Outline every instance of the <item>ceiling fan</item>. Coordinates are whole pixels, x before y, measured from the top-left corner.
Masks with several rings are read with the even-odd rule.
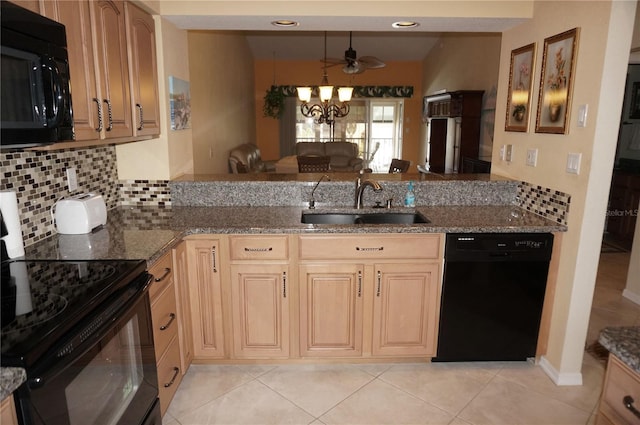
[[[333,58],[325,58],[325,63],[328,66],[344,65],[342,69],[345,74],[358,74],[363,72],[368,69],[376,69],[385,67],[385,63],[373,56],[367,56],[357,57],[357,52],[352,47],[352,32],[349,32],[349,48],[345,52],[343,59]]]

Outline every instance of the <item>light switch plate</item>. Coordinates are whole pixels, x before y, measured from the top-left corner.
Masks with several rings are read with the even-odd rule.
[[[506,161],[511,162],[513,159],[513,145],[509,144],[510,145],[506,145],[505,158]]]
[[[78,186],[77,180],[76,169],[74,168],[67,168],[66,170],[67,180],[68,190],[71,192],[77,190]]]
[[[578,119],[577,126],[580,127],[586,127],[587,119],[588,107],[587,103],[579,106],[578,111]]]
[[[567,161],[566,172],[572,174],[579,174],[580,169],[581,157],[581,153],[569,153],[567,157]]]
[[[527,149],[527,153],[526,164],[529,166],[536,167],[537,165],[538,148],[531,148]]]

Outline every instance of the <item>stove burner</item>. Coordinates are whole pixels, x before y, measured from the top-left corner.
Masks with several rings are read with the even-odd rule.
[[[36,303],[36,307],[28,313],[20,315],[16,315],[12,321],[5,325],[12,325],[7,330],[3,330],[3,343],[10,341],[10,335],[21,332],[52,319],[62,312],[66,307],[68,303],[66,298],[62,296],[54,294],[49,294],[44,296],[44,301]]]

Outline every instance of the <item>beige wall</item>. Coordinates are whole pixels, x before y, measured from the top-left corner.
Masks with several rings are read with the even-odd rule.
[[[500,56],[501,34],[460,34],[445,34],[425,58],[423,62],[423,94],[428,95],[443,89],[450,91],[465,90],[484,90],[481,136],[480,151],[479,155],[481,159],[491,160],[496,98],[496,93]],[[420,163],[423,164],[426,157],[427,126],[423,125],[421,129],[421,140]]]
[[[160,138],[141,142],[118,145],[116,149],[118,161],[118,178],[128,180],[139,179],[158,180],[175,178],[180,175],[193,173],[192,130],[170,131],[170,120],[168,78],[172,76],[189,81],[189,62],[187,52],[187,32],[179,29],[167,21],[155,16],[160,106],[161,130]]]
[[[198,31],[191,31],[188,35],[188,44],[191,85],[194,165],[194,174],[228,173],[228,153],[235,145],[255,141],[255,113],[253,59],[247,42],[244,36],[231,33]]]
[[[635,12],[635,2],[606,1],[596,2],[565,1],[561,2],[536,1],[533,20],[503,33],[497,103],[492,172],[571,194],[571,204],[568,224],[570,228],[563,239],[559,274],[551,321],[550,342],[542,364],[558,383],[578,383],[581,378],[580,372],[596,274],[623,97],[625,78]],[[580,26],[580,33],[572,103],[568,124],[568,135],[540,134],[534,132],[535,110],[531,113],[529,133],[504,132],[508,80],[511,50],[533,42],[537,43],[533,99],[536,106],[544,38]],[[582,153],[582,163],[579,175],[565,173],[567,154],[571,152]],[[588,122],[585,128],[577,127],[576,121],[578,105],[589,104]],[[508,163],[499,159],[500,145],[513,144],[515,155],[513,162]],[[532,167],[525,165],[526,148],[538,148],[538,167]]]

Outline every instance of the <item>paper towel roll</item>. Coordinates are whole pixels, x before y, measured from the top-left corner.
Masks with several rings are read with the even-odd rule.
[[[10,258],[14,258],[21,257],[25,255],[23,239],[21,228],[17,198],[16,192],[12,191],[0,191],[0,210],[2,213],[2,217],[8,232],[8,234],[2,238],[6,245],[7,252]]]

